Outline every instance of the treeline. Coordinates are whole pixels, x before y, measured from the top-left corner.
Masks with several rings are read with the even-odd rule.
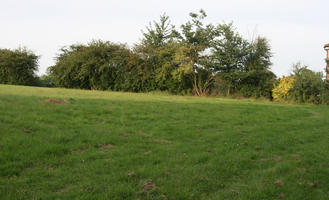
[[[122,91],[145,92],[157,90],[170,92],[176,94],[189,94],[201,96],[224,93],[228,95],[239,93],[244,96],[265,97],[270,98],[275,76],[270,70],[270,61],[271,55],[269,43],[266,39],[260,37],[250,42],[240,36],[231,24],[205,24],[204,20],[206,16],[205,12],[201,10],[198,14],[194,13],[190,14],[191,19],[177,29],[170,22],[169,18],[165,15],[160,17],[160,21],[151,23],[147,28],[140,43],[131,48],[121,44],[99,41],[93,41],[87,45],[74,45],[61,49],[54,66],[50,67],[49,73],[57,87]]]
[[[140,42],[132,47],[122,44],[99,40],[95,40],[87,44],[77,44],[61,48],[57,56],[55,65],[48,68],[47,75],[37,78],[35,75],[38,57],[25,49],[21,49],[13,51],[7,50],[0,50],[0,60],[1,72],[0,83],[51,86],[70,88],[119,91],[143,92],[156,91],[165,91],[175,94],[187,94],[200,96],[213,95],[224,95],[274,99],[280,101],[288,101],[299,98],[297,102],[323,102],[325,83],[318,74],[316,81],[321,80],[321,92],[313,93],[288,95],[279,93],[286,78],[277,80],[275,74],[270,70],[272,53],[268,40],[263,37],[258,37],[250,41],[246,40],[237,32],[232,24],[205,24],[206,13],[202,10],[198,13],[190,13],[190,20],[177,28],[171,24],[168,16],[163,15],[158,22],[152,22],[146,29]],[[303,68],[300,72],[303,80],[311,76],[303,74],[311,70]],[[31,58],[30,63],[23,63],[29,60],[25,57]],[[306,91],[304,81],[301,87]],[[14,62],[17,62],[17,70],[11,69],[16,67]],[[312,100],[319,98],[319,93],[322,100]],[[13,57],[5,56],[6,52]],[[298,81],[293,82],[296,88]],[[290,87],[288,94],[292,93]],[[293,77],[299,77],[296,73]],[[312,78],[312,88],[314,83]]]

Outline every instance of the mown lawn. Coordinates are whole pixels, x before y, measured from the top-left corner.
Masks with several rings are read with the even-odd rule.
[[[158,95],[42,88],[0,85],[0,199],[164,199],[228,199],[260,200],[266,199],[329,200],[329,106],[285,105],[252,101]],[[66,100],[59,103],[49,102],[49,99]]]

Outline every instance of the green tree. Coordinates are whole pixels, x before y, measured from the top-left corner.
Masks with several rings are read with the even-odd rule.
[[[294,84],[293,91],[293,97],[296,102],[303,103],[313,103],[317,104],[321,103],[321,97],[324,87],[323,74],[320,72],[313,72],[312,70],[308,69],[308,66],[303,66],[299,63],[297,63],[293,65],[293,76],[295,77],[296,81]]]
[[[247,72],[247,67],[248,57],[250,54],[250,47],[249,43],[240,36],[234,29],[232,23],[228,24],[222,24],[218,26],[218,29],[221,37],[213,42],[212,47],[212,62],[214,66],[214,70],[216,73],[227,87],[227,95],[230,95],[232,90],[238,87],[241,82],[241,77],[243,73]]]
[[[176,55],[179,50],[181,46],[181,42],[179,40],[179,34],[171,23],[168,16],[162,15],[159,22],[154,21],[146,28],[146,32],[143,32],[143,38],[140,44],[136,45],[135,52],[141,57],[144,62],[142,70],[142,80],[149,83],[146,87],[150,90],[158,90],[169,91],[173,93],[188,93],[190,86],[187,78],[184,74],[179,68],[179,63],[177,62]]]
[[[113,90],[116,88],[115,83],[120,68],[126,67],[131,53],[129,49],[124,45],[111,43],[112,42],[104,42],[99,40],[97,41],[93,41],[87,45],[72,45],[69,47],[60,49],[60,53],[56,59],[56,64],[50,68],[50,74],[53,78],[56,86],[62,87],[86,89]]]
[[[271,49],[270,45],[267,39],[263,37],[257,37],[254,41],[249,44],[249,51],[247,56],[247,60],[245,66],[244,72],[242,73],[240,87],[239,89],[244,96],[251,97],[249,96],[258,97],[264,97],[271,98],[272,91],[276,77],[274,73],[269,69],[272,64],[270,60],[272,56]]]
[[[38,61],[39,57],[31,51],[24,48],[19,48],[15,50],[4,49],[0,49],[0,83],[5,84],[28,85],[37,85],[37,77],[36,73],[38,69]]]
[[[181,46],[178,51],[176,57],[180,67],[182,72],[183,70],[190,78],[193,89],[193,94],[200,96],[204,96],[207,95],[212,86],[214,79],[213,72],[214,74],[214,67],[211,61],[210,56],[210,51],[212,47],[212,43],[219,33],[215,26],[211,24],[205,24],[204,20],[208,15],[201,9],[199,14],[195,13],[190,13],[191,20],[181,26],[181,33],[179,37],[181,41]]]

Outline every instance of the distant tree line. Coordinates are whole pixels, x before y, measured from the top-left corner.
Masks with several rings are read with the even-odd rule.
[[[90,89],[123,91],[144,92],[157,90],[170,92],[176,94],[191,94],[201,96],[224,93],[228,95],[239,93],[244,96],[265,97],[270,98],[275,76],[270,70],[271,59],[270,45],[266,39],[260,37],[250,42],[240,36],[235,30],[232,24],[220,24],[216,25],[203,23],[207,13],[201,10],[198,14],[194,13],[190,14],[191,19],[177,29],[172,25],[168,17],[164,15],[160,17],[160,21],[151,23],[143,34],[142,41],[131,49],[124,45],[100,41],[93,41],[87,45],[74,45],[61,49],[54,66],[50,67],[49,74],[54,81],[55,85],[60,87]]]
[[[107,41],[95,40],[87,44],[74,44],[70,46],[61,48],[57,56],[55,65],[48,68],[47,75],[40,77],[36,76],[38,56],[25,49],[12,50],[0,49],[0,83],[28,85],[51,86],[70,88],[101,90],[141,92],[158,91],[165,91],[175,94],[188,94],[200,96],[213,95],[220,95],[237,96],[273,99],[277,101],[288,101],[320,103],[324,102],[327,87],[320,74],[313,72],[305,67],[296,66],[293,75],[277,80],[275,74],[270,70],[272,53],[268,40],[262,36],[249,41],[243,38],[235,29],[232,23],[212,24],[205,24],[206,13],[202,10],[198,13],[190,13],[190,20],[176,28],[165,14],[160,16],[160,20],[151,23],[147,26],[139,43],[130,48],[126,45]]]

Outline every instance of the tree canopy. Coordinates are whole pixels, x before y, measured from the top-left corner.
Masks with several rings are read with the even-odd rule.
[[[39,56],[36,55],[31,51],[25,48],[19,48],[15,50],[5,49],[0,49],[0,83],[3,84],[27,85],[35,85],[37,82],[37,77],[36,73],[38,69],[38,62]]]

